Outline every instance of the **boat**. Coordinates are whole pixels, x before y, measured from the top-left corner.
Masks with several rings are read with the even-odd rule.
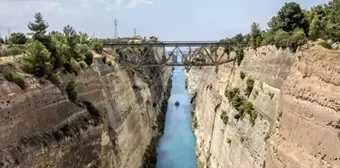
[[[177,107],[181,104],[177,101],[176,100],[175,104]]]

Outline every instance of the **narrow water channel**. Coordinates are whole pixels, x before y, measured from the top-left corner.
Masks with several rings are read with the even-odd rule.
[[[164,132],[163,136],[159,140],[157,146],[157,168],[197,168],[197,160],[195,152],[196,144],[196,138],[193,133],[191,125],[192,121],[192,116],[190,110],[190,97],[185,87],[185,82],[184,67],[175,67],[173,74],[171,95],[168,102],[168,107],[166,115],[165,125]],[[177,100],[180,104],[177,108],[175,103]]]

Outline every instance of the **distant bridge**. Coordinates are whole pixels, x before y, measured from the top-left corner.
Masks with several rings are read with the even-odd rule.
[[[156,54],[157,58],[158,56],[157,62],[151,62],[146,60],[142,60],[126,61],[122,66],[135,67],[176,66],[184,66],[189,68],[189,69],[193,66],[216,66],[227,63],[235,61],[235,58],[231,58],[228,52],[218,55],[216,51],[211,52],[207,47],[214,47],[216,50],[218,47],[222,47],[226,49],[230,49],[236,46],[244,45],[244,43],[236,43],[213,41],[163,41],[145,42],[139,41],[141,42],[128,42],[106,43],[103,44],[104,48],[113,48],[118,51],[122,51],[128,47],[132,48],[139,47],[145,47],[149,50],[154,50],[154,47],[159,47],[164,48],[163,51],[162,57]],[[167,55],[165,49],[167,47],[173,47],[173,50]],[[187,48],[189,49],[188,53],[184,53],[180,48]],[[177,62],[177,56],[181,55],[182,60]],[[146,51],[142,58],[146,58],[146,54],[150,51]],[[192,47],[199,48],[193,51]],[[126,55],[129,57],[129,54]]]

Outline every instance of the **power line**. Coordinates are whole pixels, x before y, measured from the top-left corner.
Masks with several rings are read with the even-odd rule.
[[[114,20],[114,37],[117,38],[118,38],[118,22],[116,18]]]

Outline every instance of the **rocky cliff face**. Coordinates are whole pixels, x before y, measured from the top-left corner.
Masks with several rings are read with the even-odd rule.
[[[103,167],[132,168],[140,167],[148,159],[146,151],[152,138],[159,133],[159,127],[163,113],[162,106],[166,105],[168,86],[171,73],[170,69],[166,68],[145,69],[140,71],[136,71],[120,69],[104,64],[101,59],[96,59],[91,68],[86,68],[78,76],[68,75],[63,75],[63,81],[74,80],[76,85],[77,101],[72,103],[64,91],[47,81],[31,77],[26,77],[27,88],[23,91],[15,84],[2,80],[0,84],[0,167],[30,167],[59,168],[72,167],[76,168],[93,167]]]
[[[317,45],[299,55],[289,75],[282,86],[281,91],[277,121],[273,130],[273,135],[268,142],[267,167],[288,167],[297,168],[301,167],[320,168],[325,168],[329,167],[336,168],[340,168],[340,72],[340,51],[326,50]]]
[[[316,45],[293,54],[288,50],[279,50],[274,47],[268,46],[253,50],[247,50],[241,66],[231,64],[221,65],[216,73],[215,67],[199,68],[192,68],[187,75],[187,83],[189,91],[193,96],[194,129],[197,140],[197,153],[201,167],[229,168],[259,168],[266,167],[270,168],[297,167],[318,167],[339,165],[339,151],[340,140],[338,136],[339,126],[336,122],[340,119],[339,106],[339,96],[340,68],[336,62],[340,62],[339,51],[328,51]],[[226,88],[238,88],[241,95],[245,95],[246,81],[249,76],[256,80],[247,101],[254,105],[254,111],[251,115],[245,114],[243,118],[235,117],[240,113],[235,108],[232,102],[225,95]],[[241,79],[241,71],[246,74],[245,78]]]

